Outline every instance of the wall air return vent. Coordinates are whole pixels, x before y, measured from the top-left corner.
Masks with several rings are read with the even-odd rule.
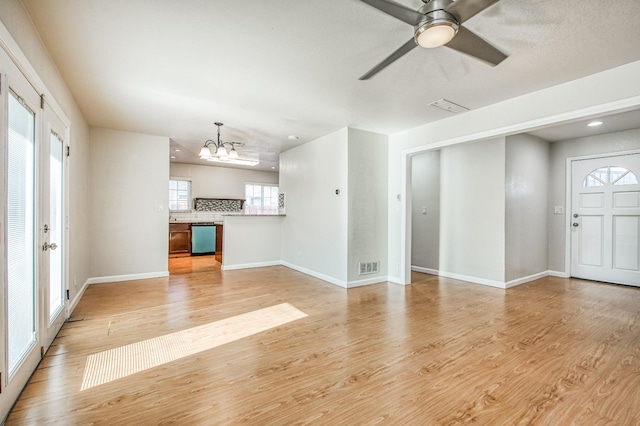
[[[376,262],[360,262],[359,265],[359,275],[374,274],[379,272],[379,261],[374,261]]]

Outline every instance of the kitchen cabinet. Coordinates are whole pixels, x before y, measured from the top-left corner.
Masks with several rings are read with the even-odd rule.
[[[223,241],[223,225],[219,224],[216,227],[215,253],[215,258],[218,262],[222,263]]]
[[[169,257],[174,257],[191,256],[191,228],[190,224],[182,223],[169,223]]]

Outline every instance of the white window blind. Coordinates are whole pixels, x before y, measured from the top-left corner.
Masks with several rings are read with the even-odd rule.
[[[7,156],[8,175],[7,190],[7,248],[8,302],[8,351],[9,371],[10,375],[19,367],[22,360],[28,352],[35,340],[35,324],[34,223],[34,199],[35,195],[34,176],[35,115],[12,91],[9,97],[8,108],[9,122]]]

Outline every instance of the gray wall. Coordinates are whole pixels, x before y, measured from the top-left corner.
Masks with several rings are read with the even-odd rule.
[[[566,215],[553,215],[553,206],[565,206],[565,213],[569,213],[566,204],[566,158],[571,157],[620,152],[636,149],[640,149],[640,129],[551,143],[550,148],[550,159],[549,226],[549,269],[553,271],[566,272],[565,256]]]
[[[412,228],[411,265],[413,266],[435,270],[439,270],[440,218],[440,151],[436,150],[412,156]]]
[[[91,151],[90,164],[92,172],[90,177],[91,205],[89,212],[91,219],[90,240],[94,242],[91,258],[91,268],[92,278],[98,278],[127,275],[168,273],[168,222],[169,138],[100,128],[91,128]]]
[[[304,271],[309,271],[335,281],[343,283],[347,282],[347,257],[348,183],[347,166],[349,157],[344,154],[348,146],[348,129],[345,128],[282,153],[280,157],[280,191],[285,193],[286,216],[282,222],[282,261]],[[340,195],[335,194],[336,189],[340,190]]]
[[[387,136],[362,130],[349,128],[348,133],[348,248],[348,281],[368,279],[387,275],[387,193],[387,166],[388,140]],[[380,268],[379,273],[360,276],[358,266],[359,262],[372,262],[380,260]]]
[[[505,138],[497,138],[486,141],[448,147],[441,150],[441,205],[440,228],[440,272],[478,278],[497,283],[504,282],[505,257]]]
[[[548,271],[548,244],[547,231],[548,227],[549,159],[549,143],[533,136],[523,134],[507,137],[505,155],[506,155],[505,202],[506,215],[505,219],[506,235],[505,282]]]

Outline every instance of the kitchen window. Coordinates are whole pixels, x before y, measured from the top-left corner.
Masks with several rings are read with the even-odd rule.
[[[247,183],[245,186],[245,196],[246,200],[245,205],[245,213],[250,214],[278,214],[278,199],[279,187],[276,185],[255,184]]]
[[[169,210],[172,212],[186,212],[191,211],[190,205],[191,193],[191,182],[188,180],[171,179],[169,182]]]

